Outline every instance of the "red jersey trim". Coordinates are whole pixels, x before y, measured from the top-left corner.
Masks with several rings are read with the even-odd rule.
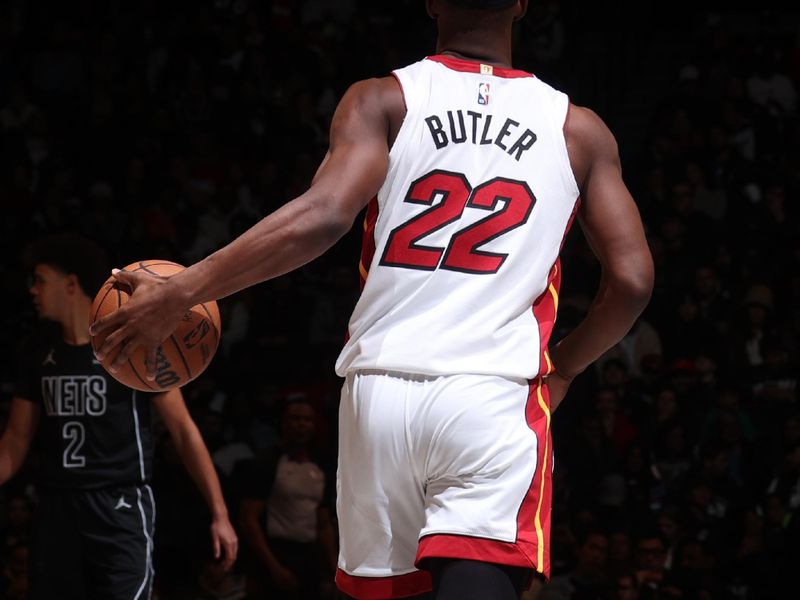
[[[431,534],[420,539],[416,560],[418,566],[425,558],[443,558],[472,560],[532,569],[536,568],[529,557],[531,552],[526,552],[521,548],[519,543],[513,543],[462,535],[444,534]]]
[[[374,230],[378,218],[379,210],[377,195],[368,203],[363,225],[362,248],[359,265],[360,283],[360,288],[362,292],[366,282],[372,262],[374,256],[376,244]]]
[[[550,271],[545,289],[541,295],[536,299],[532,307],[532,311],[538,328],[540,348],[539,365],[539,376],[548,376],[553,369],[548,350],[548,345],[557,317],[560,283],[561,279],[560,264],[560,259],[557,259]]]
[[[532,74],[521,70],[487,65],[491,67],[491,73],[484,73],[482,69],[483,63],[454,57],[446,55],[433,55],[426,57],[426,60],[437,62],[452,70],[463,72],[482,74],[505,78],[521,78],[536,77]]]
[[[548,346],[557,317],[561,279],[561,264],[559,256],[551,268],[545,289],[541,295],[535,300],[532,309],[538,330],[540,343],[539,376],[548,376],[554,369],[549,355]],[[565,242],[581,204],[581,197],[577,196],[559,247],[559,254],[563,248]]]
[[[526,422],[537,438],[537,467],[517,514],[517,534],[514,542],[507,542],[474,536],[453,534],[431,534],[420,538],[415,564],[419,567],[426,558],[445,558],[473,560],[526,568],[542,574],[549,580],[550,568],[550,525],[552,486],[552,442],[550,428],[549,394],[541,379],[530,381],[525,413]]]
[[[541,377],[529,382],[529,393],[526,405],[526,420],[529,427],[534,433],[537,440],[537,458],[536,469],[527,494],[520,507],[517,517],[517,545],[532,553],[531,557],[535,570],[542,574],[549,580],[550,574],[550,536],[553,458],[549,393]]]
[[[432,582],[429,572],[419,571],[397,576],[383,577],[361,577],[350,575],[338,568],[335,578],[336,586],[343,592],[359,600],[383,600],[413,596],[432,591]]]
[[[360,291],[363,291],[369,272],[375,250],[375,242],[374,231],[378,216],[379,209],[378,205],[377,196],[375,196],[368,203],[363,224],[362,247],[358,265],[359,271],[359,277]],[[345,345],[350,338],[349,326],[345,333]]]

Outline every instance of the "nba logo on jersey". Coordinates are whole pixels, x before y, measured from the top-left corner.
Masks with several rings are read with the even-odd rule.
[[[478,92],[478,104],[483,105],[488,105],[489,101],[489,95],[490,85],[487,83],[479,83]]]

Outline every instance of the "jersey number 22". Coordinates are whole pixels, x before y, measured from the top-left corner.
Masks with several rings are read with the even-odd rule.
[[[536,200],[529,186],[523,181],[496,177],[473,188],[463,174],[441,170],[434,170],[413,182],[403,202],[432,206],[398,226],[390,233],[380,264],[386,266],[427,270],[443,269],[476,274],[492,274],[498,271],[507,258],[507,254],[478,250],[481,246],[503,235],[527,222]],[[488,216],[454,233],[446,248],[420,245],[421,239],[459,219],[466,207],[490,211]],[[441,196],[441,201],[434,205],[434,200]],[[505,205],[496,210],[502,200]]]

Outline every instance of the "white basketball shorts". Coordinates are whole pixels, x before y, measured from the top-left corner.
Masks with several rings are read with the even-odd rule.
[[[484,375],[423,376],[381,371],[361,371],[347,375],[342,392],[339,422],[339,456],[337,486],[337,508],[340,532],[340,551],[336,581],[341,590],[358,599],[371,600],[406,597],[431,590],[430,576],[424,569],[424,559],[435,557],[477,560],[533,569],[549,577],[549,544],[552,456],[548,393],[540,378],[532,382]]]

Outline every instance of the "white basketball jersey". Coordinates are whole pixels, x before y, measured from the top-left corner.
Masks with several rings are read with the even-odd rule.
[[[555,319],[560,278],[558,255],[577,204],[579,192],[569,161],[563,130],[569,104],[567,96],[527,73],[444,56],[433,56],[394,72],[404,94],[407,112],[390,153],[388,174],[378,194],[367,209],[361,267],[363,291],[350,320],[347,340],[335,367],[341,377],[354,370],[375,369],[434,375],[477,373],[531,379],[550,370],[546,347]]]

